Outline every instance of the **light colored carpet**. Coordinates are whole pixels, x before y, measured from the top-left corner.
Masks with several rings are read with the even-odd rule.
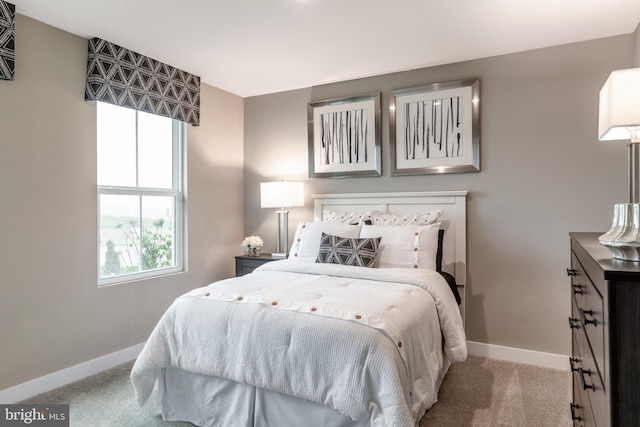
[[[571,375],[567,372],[553,370],[470,356],[466,363],[452,366],[441,387],[438,402],[425,414],[420,423],[420,427],[508,426],[513,427],[566,427],[571,425],[569,411]],[[161,419],[154,395],[141,409],[136,403],[128,377],[132,363],[127,363],[83,380],[27,400],[22,403],[41,404],[70,403],[70,426],[75,427],[174,427],[193,426],[188,423],[166,422]],[[308,426],[313,426],[311,419]]]
[[[439,393],[439,401],[425,414],[420,423],[420,427],[436,426],[443,427],[477,426],[542,427],[564,427],[571,426],[569,404],[571,400],[571,374],[568,372],[470,356],[465,363],[452,366],[444,380]]]

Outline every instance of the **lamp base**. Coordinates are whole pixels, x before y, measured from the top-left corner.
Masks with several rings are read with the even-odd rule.
[[[614,258],[627,261],[640,262],[640,203],[623,203],[614,205],[614,217],[611,229],[599,237],[599,242],[610,250]]]
[[[272,258],[275,259],[283,259],[287,258],[287,254],[285,253],[272,253]]]

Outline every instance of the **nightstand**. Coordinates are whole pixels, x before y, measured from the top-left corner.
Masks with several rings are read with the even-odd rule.
[[[268,254],[261,254],[258,256],[251,256],[243,255],[235,256],[236,268],[236,277],[242,276],[251,272],[258,267],[268,262],[278,260],[278,258],[272,258],[272,256],[269,252]]]

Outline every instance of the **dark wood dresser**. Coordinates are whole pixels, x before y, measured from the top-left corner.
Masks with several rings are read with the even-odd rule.
[[[573,401],[570,407],[575,426],[596,427],[621,426],[640,426],[640,263],[614,259],[607,248],[599,244],[597,237],[603,233],[570,233],[571,247],[571,267],[566,271],[571,278],[572,294],[572,308],[569,324],[572,331],[572,356],[570,360],[573,377]]]

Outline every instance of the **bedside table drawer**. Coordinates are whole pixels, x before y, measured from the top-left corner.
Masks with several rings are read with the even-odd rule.
[[[272,258],[271,254],[261,254],[258,256],[236,256],[236,277],[242,276],[248,274],[252,272],[257,268],[265,263],[277,260],[277,259]]]

